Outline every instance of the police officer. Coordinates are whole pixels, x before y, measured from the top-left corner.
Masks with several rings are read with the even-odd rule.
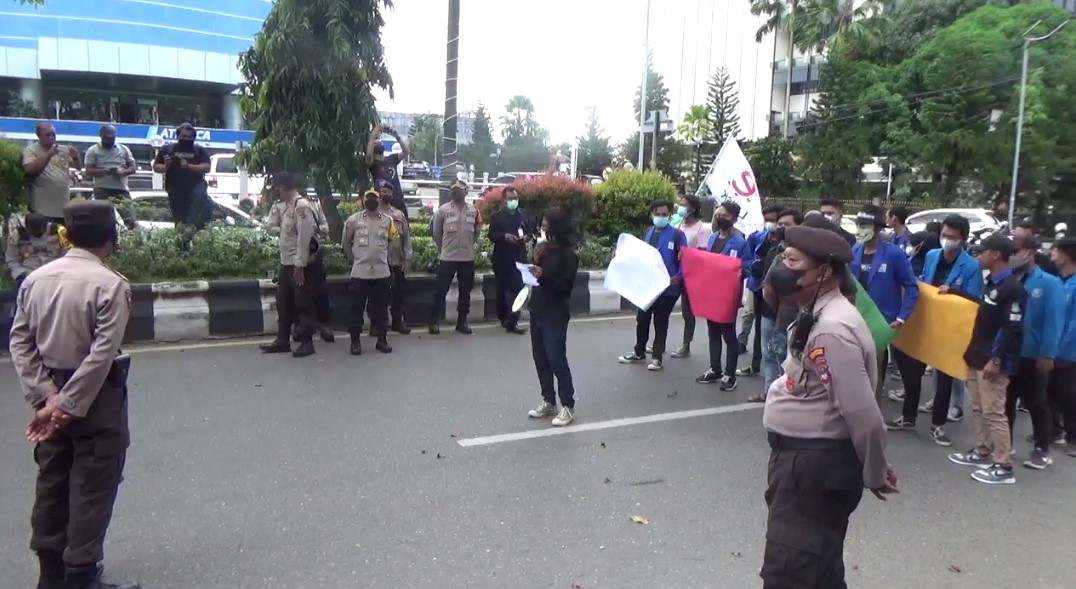
[[[527,331],[518,325],[519,313],[512,313],[511,307],[515,297],[523,287],[522,277],[515,264],[526,262],[526,239],[530,232],[527,226],[525,214],[519,208],[519,193],[514,187],[508,186],[503,191],[504,207],[491,214],[489,229],[489,239],[493,243],[492,262],[493,269],[496,279],[496,294],[497,314],[501,325],[510,333],[523,335]]]
[[[5,253],[5,262],[12,277],[18,286],[34,270],[62,256],[63,252],[55,228],[50,231],[48,219],[39,213],[31,213],[26,216],[24,223],[11,233]]]
[[[897,492],[895,470],[886,462],[886,430],[873,392],[879,375],[877,354],[871,333],[853,304],[839,292],[853,256],[850,245],[835,232],[811,227],[790,227],[785,230],[784,263],[771,269],[769,279],[777,295],[800,307],[799,316],[790,331],[788,357],[784,363],[785,377],[775,380],[767,395],[763,420],[772,451],[765,497],[768,508],[767,541],[761,574],[764,589],[825,589],[845,587],[843,549],[849,518],[858,506],[866,486],[878,497]]]
[[[436,275],[435,291],[431,305],[429,332],[436,335],[440,333],[439,321],[448,291],[454,278],[458,279],[458,298],[456,332],[470,335],[472,331],[467,322],[470,304],[470,295],[474,285],[475,273],[475,245],[480,234],[481,216],[476,207],[466,201],[467,185],[460,180],[451,186],[451,202],[444,204],[435,212],[432,223],[432,236],[440,252]]]
[[[363,329],[364,312],[369,314],[376,339],[375,349],[383,353],[391,353],[392,349],[387,342],[389,300],[391,284],[391,272],[389,262],[390,243],[399,239],[399,234],[392,216],[379,211],[381,199],[377,190],[368,190],[363,197],[364,210],[353,215],[346,220],[341,243],[347,259],[352,263],[351,278],[349,287],[351,294],[351,312],[349,329],[351,337],[350,354],[361,355],[361,336]]]
[[[393,220],[400,238],[390,242],[388,255],[391,277],[391,289],[389,306],[391,318],[391,329],[396,332],[405,335],[410,333],[410,329],[406,324],[404,313],[406,290],[406,274],[409,268],[413,252],[410,235],[409,223],[405,212],[393,206],[394,193],[391,184],[379,182],[380,207],[379,211],[383,214],[391,216]]]
[[[115,250],[117,235],[114,206],[108,201],[84,201],[67,204],[63,210],[69,239],[74,246],[65,256],[28,275],[18,293],[19,302],[10,338],[12,362],[17,369],[26,399],[34,407],[34,416],[26,431],[27,439],[36,444],[34,456],[39,468],[32,518],[31,549],[37,553],[40,564],[39,589],[113,589],[136,586],[106,584],[100,578],[104,542],[122,475],[129,440],[126,380],[129,356],[117,356],[130,314],[131,291],[127,280],[102,262]]]
[[[293,325],[298,324],[300,345],[291,353],[295,357],[306,357],[315,353],[312,339],[316,324],[315,311],[315,292],[312,288],[316,280],[311,267],[312,256],[316,254],[316,240],[317,224],[314,210],[309,202],[298,193],[304,182],[301,176],[290,173],[281,173],[274,176],[274,187],[278,189],[281,206],[279,238],[280,260],[277,282],[278,333],[274,341],[259,346],[263,353],[285,353],[291,351],[290,340]]]

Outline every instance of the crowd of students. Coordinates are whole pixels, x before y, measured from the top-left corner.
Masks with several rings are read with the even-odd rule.
[[[618,360],[624,364],[646,364],[649,371],[663,371],[670,318],[678,299],[684,320],[683,339],[669,357],[682,359],[691,355],[696,322],[689,297],[682,283],[681,250],[692,247],[741,259],[750,311],[738,336],[736,323],[706,322],[710,367],[695,381],[733,392],[744,378],[762,375],[761,385],[747,400],[764,403],[771,384],[782,376],[788,348],[787,329],[797,318],[799,307],[780,300],[770,283],[770,270],[782,263],[785,229],[799,224],[830,229],[852,244],[853,258],[842,293],[851,298],[868,295],[893,330],[902,329],[917,307],[921,282],[938,288],[944,295],[961,296],[977,303],[979,311],[964,358],[969,368],[966,382],[931,367],[893,346],[880,352],[877,396],[902,403],[902,410],[885,424],[893,432],[915,432],[919,413],[930,415],[929,435],[938,446],[952,446],[946,424],[963,420],[969,396],[976,423],[977,448],[948,456],[953,463],[977,467],[973,477],[983,483],[1014,483],[1012,432],[1018,408],[1030,414],[1033,431],[1023,465],[1038,471],[1052,466],[1051,447],[1063,447],[1066,454],[1076,457],[1076,284],[1076,238],[1061,238],[1046,254],[1030,223],[1018,225],[1011,236],[998,234],[987,238],[973,254],[969,249],[970,226],[967,218],[954,214],[916,234],[904,226],[909,212],[901,206],[886,210],[869,203],[855,215],[856,234],[839,229],[844,204],[830,198],[804,217],[796,210],[769,207],[763,210],[765,228],[745,236],[733,226],[742,211],[731,200],[718,205],[711,225],[700,218],[701,203],[695,196],[685,196],[677,203],[656,200],[650,207],[653,224],[642,238],[660,252],[672,282],[651,307],[638,312],[635,347]],[[924,378],[933,379],[934,398],[921,404]],[[900,379],[902,387],[885,392],[886,372]],[[739,354],[751,351],[749,366],[737,367]]]

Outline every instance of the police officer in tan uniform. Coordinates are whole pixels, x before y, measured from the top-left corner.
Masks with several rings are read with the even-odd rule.
[[[475,281],[475,245],[480,234],[481,216],[475,205],[466,202],[467,186],[460,180],[451,186],[451,201],[438,208],[433,217],[432,237],[439,250],[439,262],[437,267],[435,289],[431,306],[430,334],[440,334],[439,321],[448,291],[454,278],[458,279],[458,298],[456,332],[470,335],[472,331],[467,322],[470,304],[470,295]]]
[[[29,213],[21,226],[17,226],[10,236],[5,254],[5,261],[8,269],[17,286],[34,270],[62,256],[63,252],[55,227],[50,231],[48,219],[39,213]]]
[[[851,246],[834,231],[803,226],[786,228],[784,262],[770,271],[769,279],[777,295],[801,309],[789,332],[788,356],[784,363],[785,377],[777,379],[768,390],[763,420],[772,451],[765,497],[768,506],[767,541],[761,574],[764,589],[845,589],[843,551],[849,518],[860,502],[865,487],[879,498],[897,492],[895,471],[885,459],[886,431],[873,391],[878,377],[876,348],[871,333],[853,304],[839,290],[853,258]]]
[[[291,352],[290,339],[293,326],[298,325],[299,346],[291,353],[295,357],[306,357],[315,353],[312,338],[317,325],[315,314],[315,291],[313,287],[317,279],[310,268],[312,256],[316,254],[317,244],[316,238],[317,224],[314,210],[309,202],[298,193],[305,181],[301,176],[290,173],[279,173],[274,176],[274,187],[278,189],[281,204],[279,237],[280,263],[277,280],[278,333],[274,341],[259,346],[263,353],[282,353]]]
[[[399,234],[392,216],[379,211],[381,195],[375,190],[368,190],[363,197],[364,210],[352,215],[345,222],[341,244],[347,258],[353,265],[350,276],[351,310],[349,330],[351,338],[350,354],[361,355],[361,336],[363,329],[364,312],[369,314],[376,339],[375,349],[383,353],[391,353],[392,349],[387,343],[388,312],[391,278],[389,259],[390,243],[399,239]]]
[[[406,324],[404,313],[406,290],[406,275],[409,269],[413,252],[410,236],[409,224],[405,211],[395,208],[392,204],[394,193],[391,184],[384,182],[379,182],[380,210],[383,214],[391,215],[401,238],[391,242],[388,256],[391,275],[390,311],[392,330],[405,335],[410,333],[410,329]]]
[[[68,238],[74,246],[65,255],[28,275],[18,293],[19,302],[10,338],[11,356],[27,400],[35,410],[26,432],[27,439],[36,444],[34,456],[39,469],[31,521],[31,549],[37,553],[40,564],[39,589],[110,589],[139,587],[106,583],[100,579],[104,542],[122,476],[129,440],[126,379],[130,359],[119,351],[130,313],[131,291],[127,280],[103,263],[115,249],[117,238],[114,206],[108,201],[70,202],[64,209]]]

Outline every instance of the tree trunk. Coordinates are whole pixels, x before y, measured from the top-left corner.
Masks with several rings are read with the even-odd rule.
[[[343,232],[343,220],[337,207],[337,202],[333,199],[331,186],[327,178],[320,177],[315,180],[315,191],[325,215],[329,227],[330,237],[334,243],[340,243]]]

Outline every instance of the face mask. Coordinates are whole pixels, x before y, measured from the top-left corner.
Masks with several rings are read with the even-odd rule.
[[[1009,265],[1011,269],[1018,271],[1025,269],[1031,263],[1031,255],[1020,256],[1014,255],[1009,258]]]
[[[799,280],[806,274],[806,270],[793,270],[782,264],[774,266],[770,271],[769,278],[778,297],[787,297],[796,294],[804,288],[799,284]]]
[[[777,224],[773,222],[766,222],[764,225],[764,230],[767,232],[774,232],[777,228]]]
[[[380,203],[385,206],[387,206],[391,205],[392,197],[391,195],[384,195],[384,194],[380,196]]]
[[[451,193],[451,199],[454,201],[459,202],[464,200],[465,194],[463,191],[454,189]]]
[[[720,231],[727,231],[731,229],[733,225],[732,220],[724,218],[717,218],[716,225]]]
[[[186,149],[192,149],[194,142],[193,140],[182,139],[177,141],[177,145],[181,148]]]
[[[856,236],[856,241],[861,244],[866,243],[872,240],[875,235],[875,231],[873,227],[861,227],[857,229]]]
[[[519,203],[518,199],[511,199],[506,201],[506,205],[509,210],[513,210],[513,211],[517,209],[519,205]]]
[[[952,252],[958,250],[961,246],[961,242],[957,240],[941,239],[941,246],[945,252]]]
[[[366,197],[364,201],[364,205],[366,210],[371,212],[376,211],[379,207],[379,198],[372,197]]]
[[[838,219],[838,215],[834,213],[826,213],[822,215],[828,220],[832,222],[836,223]]]
[[[909,245],[904,248],[905,252],[908,257],[913,257],[915,256],[917,252],[917,248],[915,246]]]
[[[536,241],[538,243],[542,243],[547,241],[546,229],[541,229],[539,233],[539,235]]]
[[[774,229],[774,230],[772,235],[776,241],[783,241],[785,237],[785,227],[778,227]]]
[[[653,225],[657,228],[664,228],[668,226],[670,221],[669,217],[655,216],[652,219]]]
[[[374,154],[377,155],[383,155],[385,150],[383,145],[376,145],[374,148]]]
[[[116,141],[115,138],[107,138],[101,140],[101,145],[105,148],[110,149],[115,146]]]
[[[677,209],[677,215],[682,218],[686,218],[688,215],[688,208],[685,206],[680,205]]]

